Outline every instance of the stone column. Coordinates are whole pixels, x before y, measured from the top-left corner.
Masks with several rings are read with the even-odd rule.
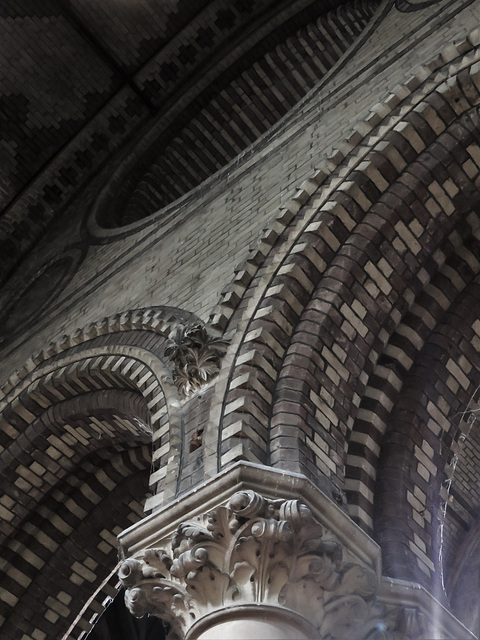
[[[124,559],[119,575],[126,589],[126,604],[137,618],[150,613],[170,624],[169,640],[237,640],[241,639],[302,640],[367,638],[371,640],[398,640],[417,637],[456,637],[445,630],[445,611],[434,619],[441,635],[424,635],[432,631],[419,603],[412,601],[411,593],[395,598],[395,584],[389,582],[388,603],[384,604],[378,598],[381,574],[379,547],[334,504],[302,476],[243,463],[236,465],[199,489],[183,497],[124,532],[120,538]],[[407,616],[401,605],[402,599],[409,599]]]
[[[278,607],[262,605],[240,605],[222,610],[207,616],[192,628],[187,637],[188,640],[230,640],[243,638],[269,640],[311,640],[316,637],[314,628],[301,617],[290,611],[284,611]]]

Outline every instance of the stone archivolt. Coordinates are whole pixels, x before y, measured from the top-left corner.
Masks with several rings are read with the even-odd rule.
[[[126,603],[131,612],[138,618],[148,613],[158,616],[171,624],[170,638],[183,638],[197,621],[208,614],[244,604],[270,605],[292,611],[309,621],[318,638],[351,638],[352,630],[365,636],[372,630],[372,605],[377,589],[377,575],[372,569],[353,562],[344,562],[344,550],[338,541],[315,520],[309,508],[297,500],[274,500],[265,498],[251,490],[234,493],[227,504],[181,524],[161,548],[147,549],[140,559],[129,558],[122,564],[119,574],[126,589]]]

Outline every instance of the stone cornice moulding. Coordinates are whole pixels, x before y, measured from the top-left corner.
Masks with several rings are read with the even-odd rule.
[[[248,462],[242,461],[233,465],[199,487],[189,491],[121,533],[118,537],[122,557],[127,558],[137,554],[146,548],[155,547],[163,539],[173,532],[183,521],[226,504],[234,493],[247,490],[260,491],[263,496],[272,499],[299,499],[306,504],[319,524],[326,527],[358,561],[372,568],[379,578],[381,574],[381,554],[379,546],[364,532],[334,503],[328,498],[309,480],[303,475],[279,470]]]

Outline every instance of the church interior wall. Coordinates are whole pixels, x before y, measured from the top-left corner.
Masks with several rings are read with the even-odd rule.
[[[478,143],[480,91],[480,6],[476,1],[442,1],[404,13],[390,2],[381,2],[355,43],[300,102],[237,157],[179,199],[129,225],[101,225],[111,202],[118,204],[122,176],[154,141],[157,122],[145,113],[133,116],[124,138],[113,139],[108,154],[100,151],[95,173],[75,187],[65,184],[49,230],[20,262],[0,292],[7,313],[2,313],[0,377],[4,383],[1,412],[6,491],[1,502],[6,572],[1,623],[8,640],[45,640],[59,623],[67,637],[81,637],[117,587],[115,536],[147,514],[157,515],[240,462],[307,477],[365,537],[371,536],[381,547],[384,576],[421,585],[478,635],[478,602],[465,597],[478,575],[478,531],[477,453],[480,323],[478,300],[480,147]],[[76,149],[88,143],[100,113],[75,138]],[[192,350],[206,358],[188,376]],[[37,188],[32,184],[15,204],[20,209]],[[57,168],[72,150],[67,147],[54,158]],[[108,100],[120,101],[124,86]]]
[[[281,122],[281,130],[258,141],[251,152],[241,157],[175,206],[175,231],[166,233],[169,224],[162,223],[157,229],[150,227],[110,243],[90,246],[88,256],[78,268],[73,279],[63,289],[61,298],[55,297],[55,307],[67,307],[69,311],[50,312],[41,323],[49,325],[34,339],[42,343],[96,320],[99,315],[109,315],[133,306],[146,305],[156,302],[188,309],[207,319],[224,287],[232,280],[234,268],[242,264],[250,245],[258,241],[262,231],[289,201],[304,182],[317,175],[326,159],[334,157],[334,149],[341,148],[345,138],[356,140],[355,123],[361,131],[362,123],[396,86],[408,80],[416,68],[438,55],[439,43],[445,44],[445,31],[438,29],[426,39],[423,32],[432,28],[430,15],[420,11],[408,15],[417,40],[415,48],[402,37],[398,43],[398,17],[386,16],[355,58],[347,62],[324,87],[317,89]],[[28,260],[28,271],[35,273],[68,245],[82,242],[80,227],[91,209],[94,188],[90,187],[86,203],[76,201],[69,209],[54,245],[47,239]],[[445,27],[451,42],[466,35],[476,20],[475,4],[461,11],[449,5],[450,20]],[[391,39],[390,61],[379,55],[372,43],[381,42],[385,48]],[[12,368],[6,357],[2,363],[8,373]],[[35,349],[31,346],[22,350],[25,357]],[[192,264],[197,274],[197,281],[192,282]],[[229,248],[227,256],[224,251],[227,237]],[[179,225],[178,208],[184,221]]]

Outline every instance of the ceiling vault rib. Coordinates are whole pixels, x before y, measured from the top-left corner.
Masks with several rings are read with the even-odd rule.
[[[123,67],[109,51],[100,42],[80,17],[76,13],[68,0],[60,0],[59,4],[66,19],[78,33],[112,69],[117,74],[121,77],[122,81],[129,86],[148,108],[152,114],[156,112],[156,108],[149,98],[136,83],[132,75],[126,71]]]

